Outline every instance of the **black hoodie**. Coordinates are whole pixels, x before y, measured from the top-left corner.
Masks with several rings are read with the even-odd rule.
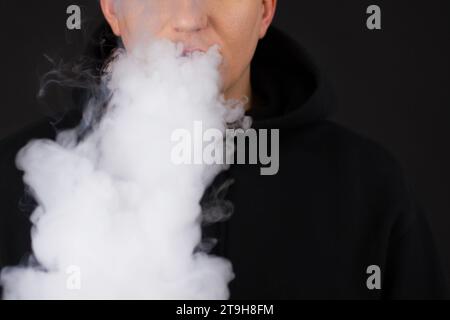
[[[234,165],[227,171],[219,175],[205,194],[202,204],[206,212],[211,203],[228,206],[231,202],[235,210],[229,220],[204,227],[204,238],[217,238],[218,242],[213,252],[229,259],[233,264],[235,279],[230,283],[231,299],[379,299],[446,298],[446,283],[427,220],[412,191],[398,163],[391,154],[377,144],[327,119],[335,107],[327,84],[302,48],[280,31],[270,27],[268,34],[260,43],[252,63],[252,86],[256,101],[249,114],[254,118],[254,129],[280,129],[279,173],[271,176],[262,176],[258,165]],[[1,142],[0,147],[0,266],[15,265],[30,253],[30,230],[29,215],[34,207],[33,201],[25,194],[20,172],[15,168],[14,159],[17,151],[32,138],[55,138],[55,125],[44,120]],[[73,127],[79,120],[79,116],[67,115],[57,128]],[[381,289],[372,288],[373,280],[379,274],[381,278]]]

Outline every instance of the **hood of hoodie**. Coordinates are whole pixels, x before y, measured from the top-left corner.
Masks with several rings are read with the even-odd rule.
[[[274,27],[270,27],[266,35],[259,43],[251,66],[251,82],[254,99],[253,107],[246,113],[253,118],[253,128],[297,128],[328,118],[335,110],[334,95],[328,82],[319,71],[309,55],[298,43],[285,33]]]

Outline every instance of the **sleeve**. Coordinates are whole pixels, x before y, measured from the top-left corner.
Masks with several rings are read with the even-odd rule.
[[[396,205],[397,217],[391,232],[388,248],[384,286],[384,298],[405,300],[414,299],[449,299],[447,278],[432,234],[428,216],[415,196],[410,183],[402,177],[397,193],[399,200]]]

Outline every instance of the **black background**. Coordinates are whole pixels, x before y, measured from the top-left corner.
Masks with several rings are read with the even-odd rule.
[[[362,0],[305,0],[297,1],[279,0],[278,9],[274,24],[291,34],[315,57],[317,63],[328,76],[334,85],[339,105],[335,120],[379,142],[391,151],[402,163],[418,196],[430,217],[436,240],[450,276],[450,136],[450,0],[411,1],[403,0],[366,1]],[[93,29],[102,20],[97,0],[46,0],[28,1],[2,0],[0,4],[1,62],[1,84],[0,139],[13,133],[44,114],[48,115],[58,109],[71,107],[48,104],[39,104],[36,99],[40,76],[51,67],[44,55],[54,58],[68,60],[81,54]],[[82,30],[70,31],[66,29],[66,8],[72,4],[78,4],[82,9]],[[366,26],[366,8],[372,4],[380,5],[382,12],[382,30],[369,31]]]

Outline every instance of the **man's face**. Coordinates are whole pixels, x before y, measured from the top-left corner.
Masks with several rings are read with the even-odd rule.
[[[196,50],[205,51],[214,44],[218,44],[224,60],[221,69],[223,78],[224,92],[229,92],[232,97],[233,91],[238,92],[243,83],[249,79],[249,67],[259,39],[264,36],[272,20],[276,5],[276,0],[101,0],[103,13],[117,36],[121,37],[124,44],[128,50],[137,44],[148,41],[150,37],[163,38],[178,42],[182,42],[188,50]]]

